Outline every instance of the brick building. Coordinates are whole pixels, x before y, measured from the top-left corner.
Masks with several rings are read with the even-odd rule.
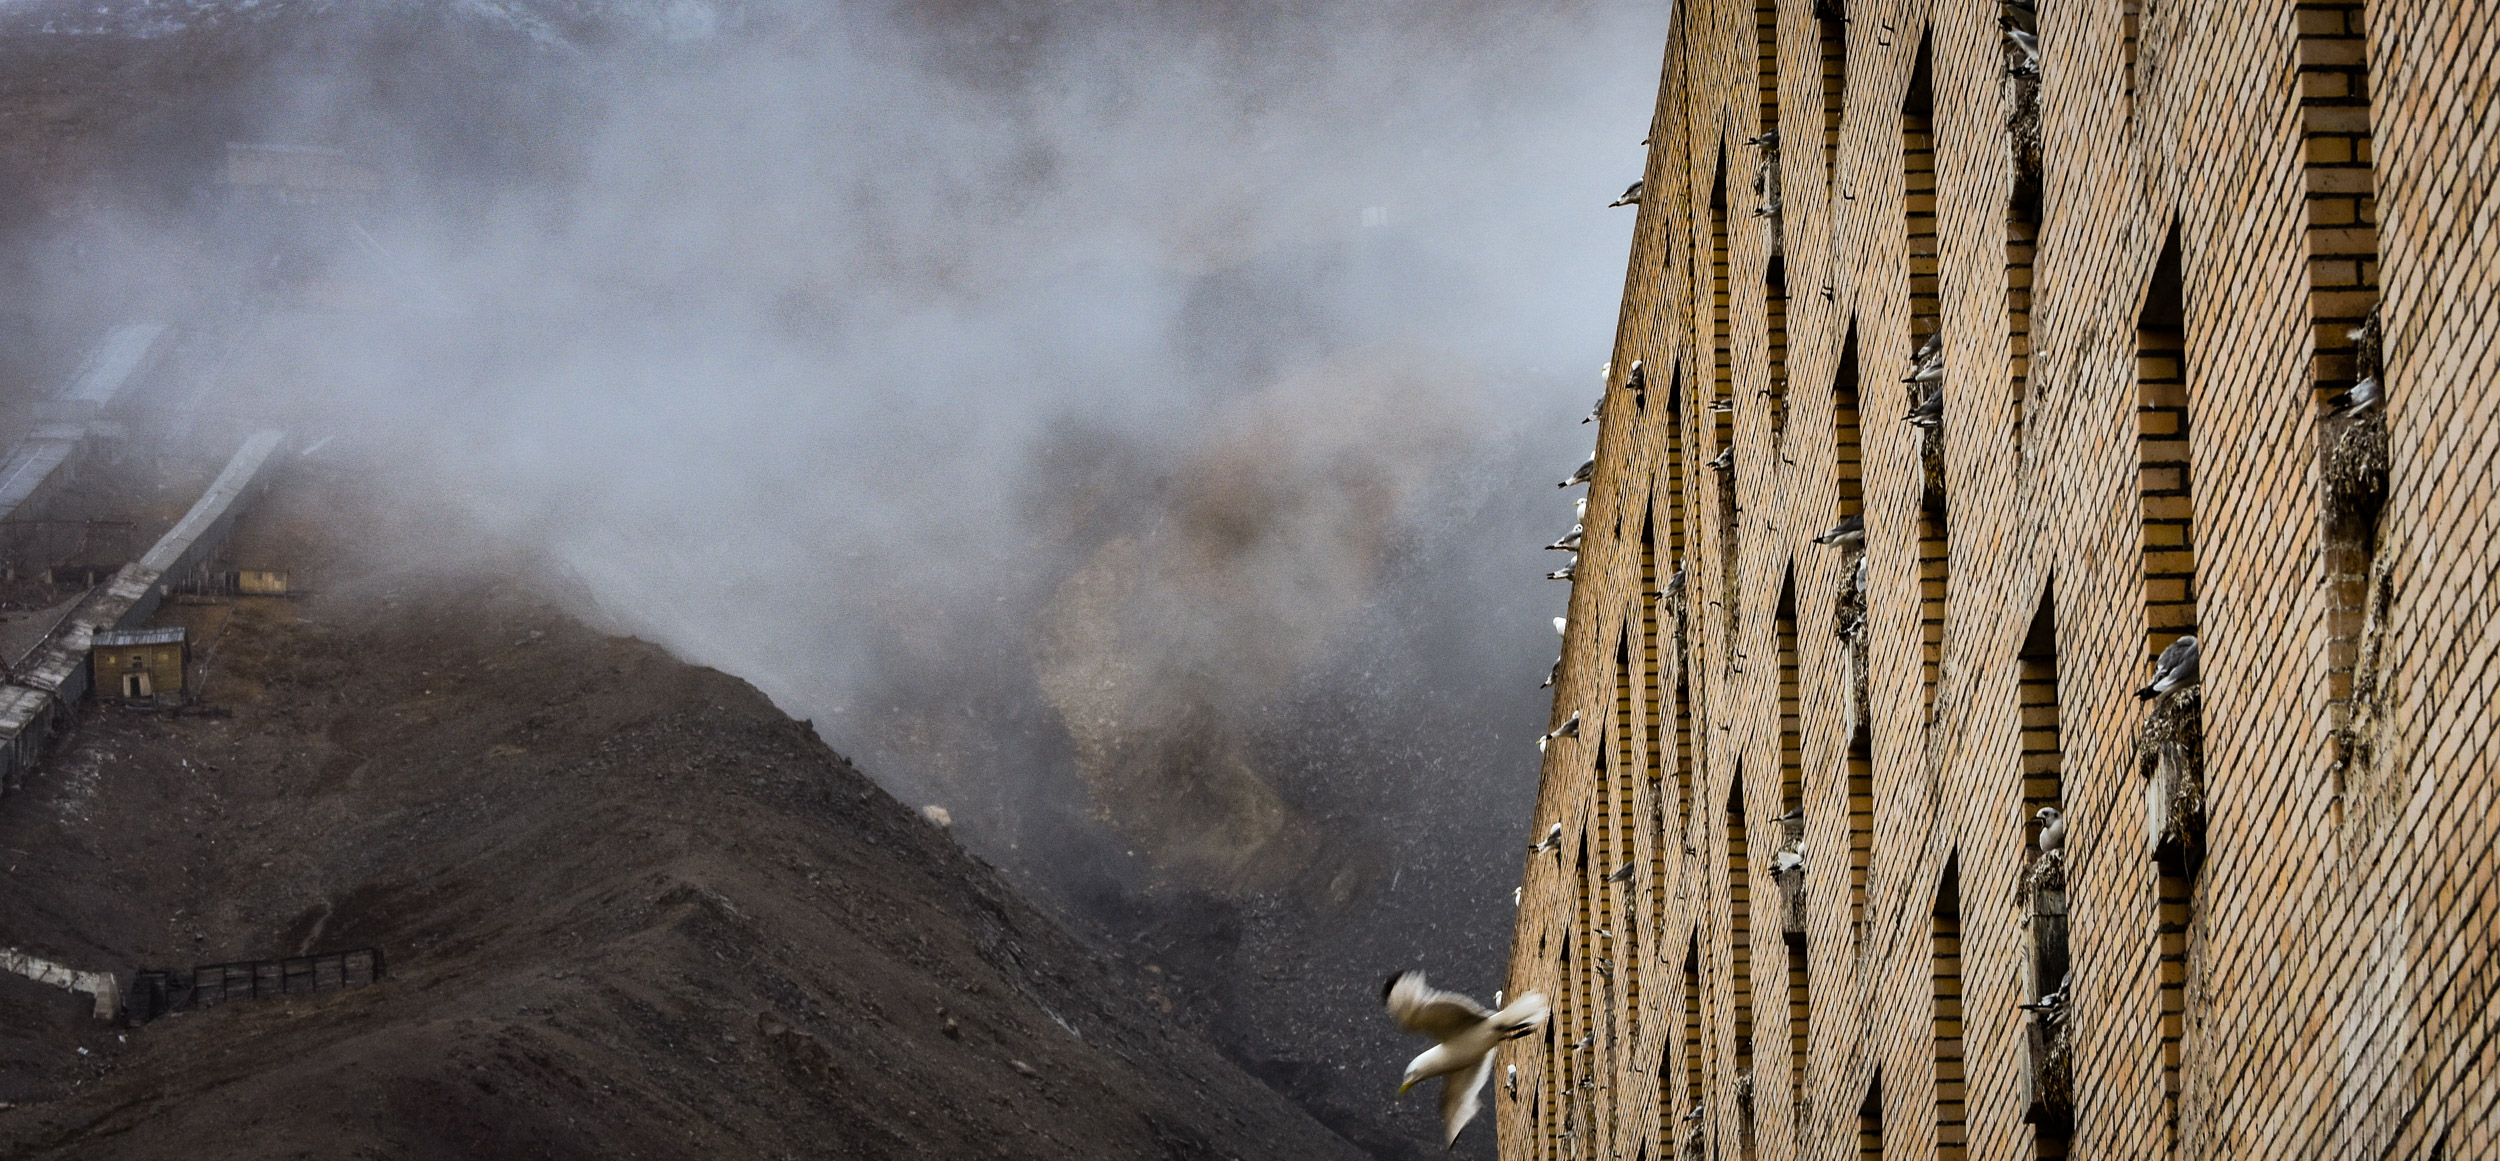
[[[2492,498],[2500,422],[2500,232],[2500,24],[2476,6],[2408,0],[2260,5],[2040,0],[2036,16],[1986,0],[1686,0],[1670,32],[1551,725],[1582,723],[1546,747],[1533,839],[1561,823],[1561,849],[1528,855],[1508,986],[1556,1000],[1549,1033],[1504,1051],[1517,1076],[1495,1105],[1506,1158],[2497,1157],[2500,703],[2500,508]],[[2163,647],[2192,631],[2202,642],[2202,685],[2138,700]],[[1928,335],[1940,336],[1941,377],[1905,385]],[[1811,541],[1849,515],[1864,519],[1863,548]],[[2369,375],[2384,405],[2344,411],[2331,401]],[[2063,849],[2041,852],[2040,808],[2064,812]],[[1903,422],[1934,390],[1943,400],[1935,428]]]

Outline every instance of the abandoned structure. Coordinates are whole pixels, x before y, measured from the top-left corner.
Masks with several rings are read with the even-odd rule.
[[[186,632],[181,626],[97,631],[91,641],[92,684],[99,698],[133,700],[181,693],[187,654]]]
[[[1562,827],[1559,843],[1527,853],[1508,987],[1553,998],[1549,1030],[1503,1050],[1496,1097],[1504,1158],[2244,1157],[2455,1158],[2500,1156],[2500,857],[2493,854],[2500,600],[2494,183],[2500,176],[2500,114],[2486,97],[2500,26],[2462,6],[2381,0],[2247,6],[1826,0],[1687,0],[1674,8],[1549,727],[1538,805],[1521,845]]]

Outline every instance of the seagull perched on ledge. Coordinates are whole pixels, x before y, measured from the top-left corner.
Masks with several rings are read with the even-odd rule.
[[[1733,448],[1732,444],[1705,465],[1710,469],[1725,472],[1732,471],[1733,466]]]
[[[1643,191],[1643,180],[1636,180],[1625,191],[1616,201],[1609,203],[1609,208],[1640,204]]]
[[[1914,426],[1925,428],[1936,428],[1942,425],[1944,402],[1940,389],[1926,395],[1902,420]]]
[[[1576,524],[1571,530],[1555,542],[1546,546],[1546,549],[1577,552],[1584,534],[1583,526]]]
[[[1861,514],[1848,516],[1827,532],[1811,539],[1814,544],[1845,547],[1864,545],[1864,518]]]
[[[1777,151],[1779,147],[1779,131],[1775,128],[1766,131],[1756,136],[1747,138],[1742,143],[1747,146],[1759,148],[1771,151]]]
[[[1593,455],[1581,465],[1568,477],[1558,484],[1558,488],[1565,488],[1590,482],[1593,476],[1597,461]]]
[[[1575,579],[1577,563],[1576,559],[1559,569],[1546,574],[1546,578],[1552,580],[1563,580],[1567,581]]]
[[[1407,970],[1391,977],[1384,986],[1382,1001],[1401,1029],[1435,1039],[1436,1045],[1414,1058],[1406,1068],[1399,1091],[1401,1096],[1420,1082],[1436,1076],[1444,1078],[1440,1105],[1446,1146],[1450,1146],[1478,1110],[1478,1092],[1491,1076],[1494,1051],[1502,1042],[1531,1034],[1544,1025],[1550,1011],[1543,995],[1531,991],[1497,1012],[1489,1012],[1469,996],[1430,988],[1423,973]]]
[[[1636,359],[1631,365],[1623,388],[1635,392],[1646,392],[1646,376],[1644,360]]]
[[[2066,822],[2061,812],[2056,807],[2042,807],[2035,816],[2042,825],[2037,842],[2038,848],[2043,855],[2061,850],[2066,836]]]
[[[2148,700],[2177,688],[2198,684],[2201,680],[2199,672],[2199,643],[2195,635],[2187,635],[2174,642],[2159,655],[2151,681],[2134,693],[2137,700]]]
[[[1531,854],[1559,849],[1563,832],[1563,825],[1557,821],[1551,826],[1543,839],[1529,848]]]
[[[1605,882],[1618,884],[1628,882],[1634,875],[1638,866],[1636,862],[1628,862],[1609,875],[1605,877]]]
[[[2382,388],[2375,376],[2365,376],[2348,389],[2327,399],[2330,416],[2346,415],[2357,416],[2377,407],[2383,400]]]

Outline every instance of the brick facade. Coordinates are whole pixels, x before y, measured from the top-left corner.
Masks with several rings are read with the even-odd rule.
[[[1504,1052],[1519,1079],[1495,1104],[1505,1158],[2500,1158],[2499,864],[2500,506],[2493,502],[2500,377],[2500,23],[2475,5],[2396,0],[2248,4],[2039,0],[2037,79],[2012,75],[1996,2],[1686,0],[1673,16],[1552,722],[1584,725],[1546,748],[1532,840],[1560,821],[1561,850],[1527,856],[1508,987],[1556,999],[1550,1033]],[[1904,422],[1913,349],[1941,332],[1943,425],[1929,433]],[[2188,631],[2203,642],[2202,688],[2141,702],[2154,655]],[[2374,371],[2387,399],[2382,415],[2338,416],[2326,401]],[[2043,805],[2068,816],[2062,858],[2035,855]],[[1809,539],[1862,512],[1864,553]],[[1777,124],[1777,160],[1745,140]],[[2062,1008],[2024,1010],[2064,983]]]

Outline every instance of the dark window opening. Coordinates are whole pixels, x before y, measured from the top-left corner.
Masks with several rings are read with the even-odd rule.
[[[1920,620],[1919,635],[1924,710],[1931,716],[1934,712],[1945,646],[1945,621],[1950,559],[1949,529],[1945,513],[1941,508],[1923,510],[1918,523]]]
[[[1966,1155],[1967,1135],[1963,1035],[1963,985],[1961,965],[1961,921],[1956,860],[1949,859],[1939,886],[1932,919],[1936,1141],[1938,1161],[1958,1161]]]
[[[1823,141],[1828,186],[1837,189],[1837,154],[1841,138],[1846,84],[1846,26],[1848,18],[1841,0],[1817,0],[1815,8],[1820,49],[1821,79],[1823,102]]]
[[[1801,1141],[1812,1119],[1810,1101],[1812,1090],[1809,1070],[1810,1022],[1812,1001],[1807,936],[1802,932],[1788,932],[1784,938],[1787,956],[1788,1004],[1792,1124]]]
[[[2174,224],[2149,281],[2137,327],[2138,422],[2143,543],[2143,577],[2147,622],[2147,666],[2176,639],[2196,631],[2195,552],[2183,295],[2179,232]]]
[[[1862,725],[1852,732],[1846,760],[1850,821],[1849,868],[1852,932],[1862,949],[1865,934],[1867,902],[1875,826],[1870,731]]]
[[[1739,1081],[1740,1114],[1739,1134],[1740,1150],[1751,1151],[1751,1090],[1754,1086],[1753,1027],[1754,1003],[1751,914],[1752,885],[1748,850],[1741,762],[1734,773],[1725,816],[1730,964],[1728,976],[1734,1034],[1734,1059]]]
[[[1858,1111],[1856,1119],[1857,1137],[1857,1155],[1860,1161],[1882,1161],[1884,1154],[1884,1114],[1880,1072],[1870,1084],[1867,1094]]]
[[[2305,0],[2296,7],[2312,337],[2312,382],[2323,416],[2319,440],[2324,552],[2330,594],[2328,679],[2334,746],[2332,811],[2341,834],[2348,802],[2359,802],[2374,828],[2393,815],[2392,798],[2377,792],[2378,658],[2391,583],[2379,545],[2388,471],[2387,402],[2378,309],[2377,211],[2364,5],[2358,0]]]
[[[2054,587],[2046,589],[2017,657],[2021,747],[2021,791],[2027,823],[2026,869],[2018,892],[2025,957],[2024,998],[2032,1015],[2026,1020],[2026,1122],[2033,1126],[2035,1158],[2066,1157],[2072,1128],[2072,1069],[2064,1000],[2068,990],[2068,889],[2063,850],[2062,751]]]

